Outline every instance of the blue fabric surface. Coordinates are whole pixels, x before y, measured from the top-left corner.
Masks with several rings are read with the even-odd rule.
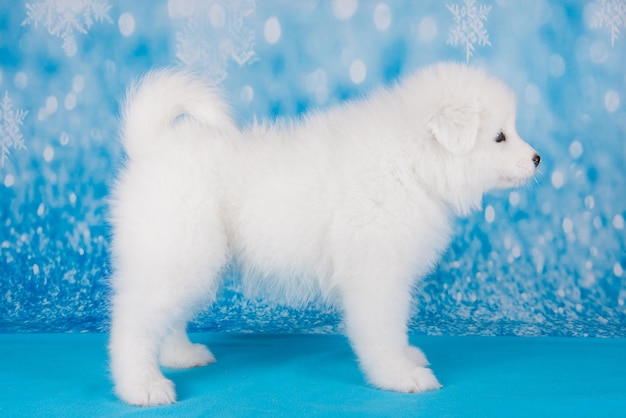
[[[116,399],[112,393],[106,366],[106,334],[0,334],[0,417],[78,417],[161,416],[184,417],[216,416],[223,417],[295,416],[482,417],[622,417],[626,408],[626,339],[519,338],[511,337],[414,337],[411,342],[422,347],[444,387],[440,390],[421,394],[398,394],[373,389],[365,384],[346,340],[339,336],[307,335],[278,336],[266,335],[194,334],[192,341],[208,344],[219,361],[215,364],[197,369],[165,372],[176,384],[180,402],[170,406],[145,409],[127,406]]]
[[[626,336],[626,146],[626,0],[531,0],[368,1],[348,0],[265,1],[143,0],[0,0],[0,331],[103,331],[107,329],[107,280],[110,270],[106,196],[123,157],[117,138],[118,104],[127,85],[153,66],[174,65],[194,69],[220,84],[242,125],[256,118],[295,118],[303,113],[333,106],[392,83],[423,66],[444,60],[455,60],[482,67],[510,84],[519,97],[518,132],[542,154],[541,173],[530,187],[486,196],[483,210],[456,224],[454,240],[439,266],[416,294],[416,310],[410,328],[419,333],[454,335]],[[193,324],[195,330],[334,333],[339,329],[336,312],[312,303],[304,315],[270,302],[242,301],[236,279],[228,282],[219,302]]]

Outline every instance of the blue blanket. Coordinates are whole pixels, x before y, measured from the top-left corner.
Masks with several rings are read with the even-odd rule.
[[[208,344],[219,360],[215,365],[189,370],[165,370],[177,387],[179,401],[172,406],[147,409],[125,405],[114,396],[106,367],[106,334],[0,334],[0,417],[73,417],[162,416],[185,417],[203,416],[240,417],[324,416],[449,417],[619,417],[626,411],[626,339],[582,339],[491,337],[414,337],[411,342],[422,347],[444,387],[438,391],[416,394],[399,394],[377,390],[365,384],[346,339],[340,336],[292,335],[192,334],[192,341]]]

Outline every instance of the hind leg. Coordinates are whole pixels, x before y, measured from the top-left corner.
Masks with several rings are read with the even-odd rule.
[[[210,299],[213,292],[211,284],[200,286],[187,286],[178,280],[172,280],[166,285],[162,282],[158,289],[138,291],[134,289],[119,290],[114,298],[110,345],[111,369],[115,385],[115,390],[119,397],[130,404],[146,406],[173,403],[176,397],[173,383],[164,377],[159,368],[159,362],[168,367],[191,367],[204,365],[214,361],[213,356],[206,347],[190,342],[182,326],[193,314],[200,303]],[[218,273],[215,268],[213,274]]]
[[[183,322],[183,325],[176,326],[164,340],[159,353],[159,362],[162,366],[172,368],[192,368],[206,365],[216,362],[215,358],[206,346],[192,343],[189,339]]]
[[[215,217],[208,223],[205,215],[203,224],[188,225],[182,220],[177,224],[165,222],[150,222],[149,235],[146,228],[128,235],[132,240],[123,240],[123,230],[118,231],[116,244],[114,248],[117,268],[113,283],[114,290],[110,344],[110,364],[116,392],[120,398],[130,404],[147,406],[173,403],[176,399],[173,383],[164,377],[159,368],[159,359],[165,365],[171,367],[189,367],[207,364],[215,359],[205,347],[192,344],[185,333],[185,324],[201,306],[214,299],[217,285],[217,276],[226,262],[226,240]],[[167,239],[154,239],[157,228],[159,236]]]
[[[173,382],[165,378],[158,367],[157,358],[158,347],[164,336],[164,327],[170,320],[164,312],[159,312],[158,307],[151,303],[151,307],[144,303],[141,310],[135,307],[133,301],[135,297],[125,291],[123,295],[118,293],[114,299],[111,331],[109,348],[110,354],[110,365],[116,393],[121,399],[130,404],[144,406],[150,405],[169,404],[175,401],[176,397]]]

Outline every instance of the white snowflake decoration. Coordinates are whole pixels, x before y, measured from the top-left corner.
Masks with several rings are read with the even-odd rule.
[[[620,33],[620,28],[626,29],[626,0],[598,0],[594,5],[594,10],[591,22],[591,27],[596,29],[607,28],[611,34],[611,45],[614,46],[615,42],[619,37]]]
[[[46,0],[33,3],[26,3],[27,18],[22,23],[22,25],[32,24],[36,28],[40,23],[44,26],[50,35],[60,37],[63,41],[63,48],[67,56],[71,57],[75,55],[77,51],[75,32],[87,34],[89,29],[93,26],[94,21],[112,23],[111,19],[108,15],[111,5],[105,1],[91,0]]]
[[[476,44],[482,46],[490,46],[489,37],[486,29],[483,23],[488,20],[488,15],[491,10],[492,6],[482,5],[476,5],[475,0],[463,0],[463,5],[454,4],[446,6],[453,16],[454,26],[450,31],[448,35],[447,44],[455,46],[460,44],[465,48],[466,61],[468,62],[473,53]]]
[[[230,59],[240,65],[253,62],[258,58],[254,50],[255,42],[254,32],[245,25],[245,19],[255,12],[255,0],[207,1],[198,0],[185,10],[183,26],[176,34],[176,56],[181,63],[188,67],[200,69],[215,83],[219,83],[225,79],[227,75],[226,67]]]
[[[20,131],[20,127],[22,126],[24,117],[28,114],[28,111],[22,110],[13,110],[13,104],[6,90],[4,96],[0,104],[0,144],[1,148],[0,167],[4,167],[5,162],[9,157],[11,149],[18,150],[26,149],[23,136]]]

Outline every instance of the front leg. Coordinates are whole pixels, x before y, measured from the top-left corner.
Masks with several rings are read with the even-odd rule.
[[[441,386],[431,370],[425,367],[429,364],[420,349],[408,345],[407,326],[410,309],[411,294],[409,285],[386,280],[386,277],[374,277],[370,274],[342,290],[343,304],[347,333],[364,373],[371,384],[382,389],[400,392],[421,392],[440,388]]]

